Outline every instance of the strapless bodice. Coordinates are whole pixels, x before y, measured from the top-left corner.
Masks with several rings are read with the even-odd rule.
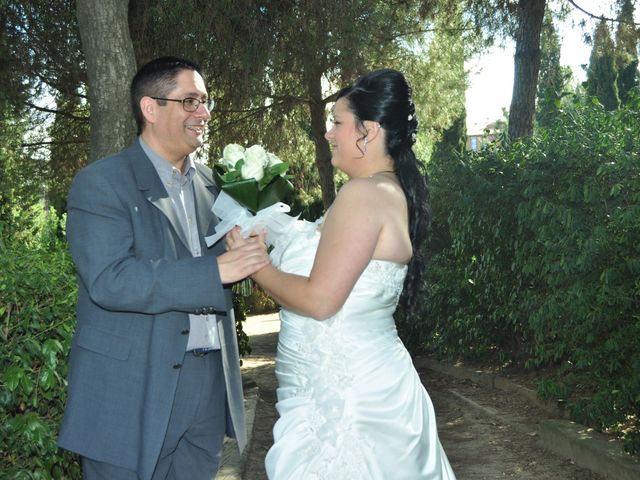
[[[384,260],[372,259],[360,276],[347,300],[341,310],[334,317],[340,316],[345,319],[357,330],[358,334],[362,334],[364,330],[377,330],[394,327],[392,315],[397,305],[407,271],[406,265]],[[306,276],[310,274],[314,261],[320,237],[319,222],[298,221],[288,233],[278,239],[271,254],[273,264],[285,272]],[[285,314],[298,317],[290,311]],[[330,318],[327,323],[332,323]]]

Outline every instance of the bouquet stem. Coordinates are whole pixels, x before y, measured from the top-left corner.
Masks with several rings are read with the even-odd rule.
[[[232,288],[233,292],[244,297],[247,297],[251,295],[253,290],[253,287],[251,279],[247,278],[234,284]]]

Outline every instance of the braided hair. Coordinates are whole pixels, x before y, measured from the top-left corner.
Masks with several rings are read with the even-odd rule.
[[[412,149],[415,142],[418,125],[414,104],[411,98],[411,88],[402,73],[392,69],[382,69],[367,74],[359,78],[354,84],[339,91],[336,99],[345,98],[350,109],[358,122],[369,121],[378,122],[385,131],[385,145],[386,151],[393,161],[395,172],[399,180],[407,201],[409,214],[409,232],[413,250],[413,256],[409,263],[400,304],[410,316],[414,309],[418,289],[424,266],[421,250],[430,222],[430,215],[427,203],[428,193],[425,176],[420,172],[417,159]]]

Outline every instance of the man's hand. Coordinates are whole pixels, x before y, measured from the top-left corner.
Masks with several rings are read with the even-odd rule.
[[[234,283],[247,277],[269,264],[270,260],[268,255],[264,241],[265,234],[261,232],[258,236],[247,239],[243,239],[238,232],[234,228],[227,236],[227,252],[217,257],[218,264],[221,280],[223,284]]]

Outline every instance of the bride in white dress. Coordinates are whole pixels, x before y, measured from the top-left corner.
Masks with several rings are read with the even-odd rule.
[[[384,480],[455,479],[439,440],[432,403],[395,328],[393,314],[399,301],[411,312],[422,265],[418,250],[428,226],[425,183],[412,150],[417,124],[409,86],[400,72],[384,69],[361,77],[357,83],[340,91],[333,111],[334,127],[325,135],[332,147],[332,164],[350,177],[322,222],[296,222],[290,232],[279,238],[271,255],[273,263],[252,276],[282,307],[276,366],[279,419],[274,428],[274,444],[266,456],[266,469],[270,480],[349,479]],[[235,230],[227,238],[228,249],[245,242]]]

